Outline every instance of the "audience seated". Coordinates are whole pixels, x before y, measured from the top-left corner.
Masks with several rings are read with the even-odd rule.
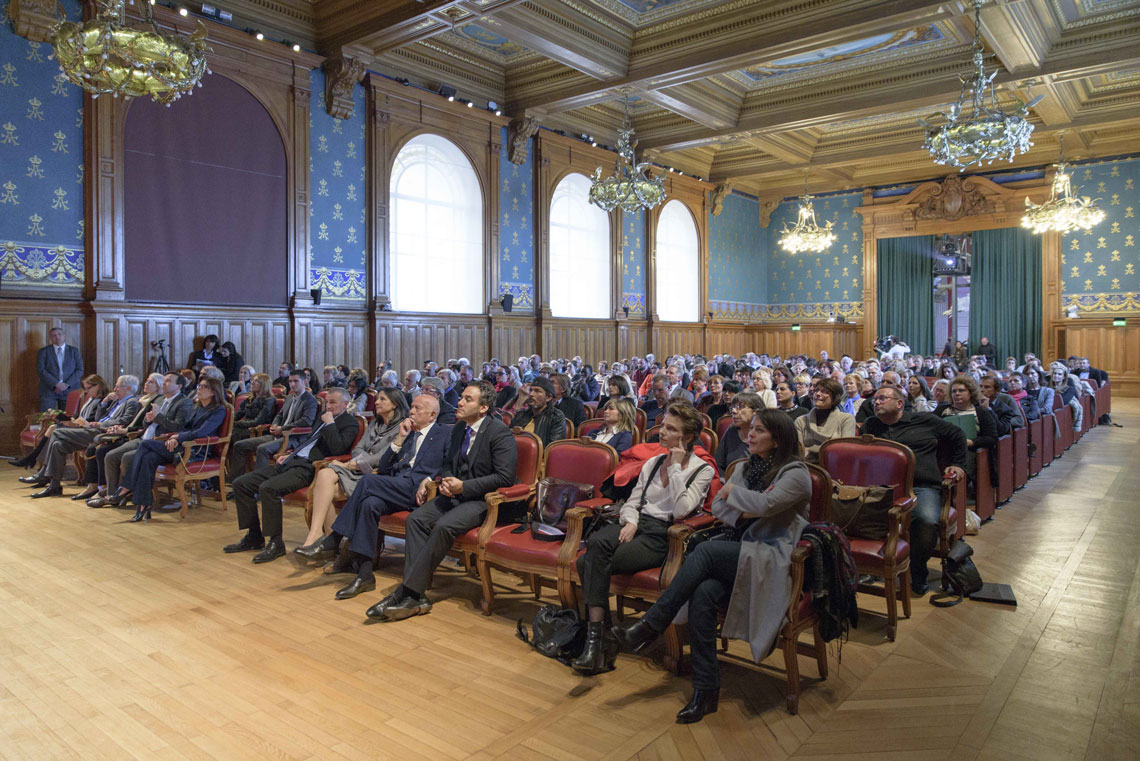
[[[553,395],[552,404],[567,420],[571,421],[576,429],[588,416],[582,400],[571,393],[571,379],[563,373],[555,373],[550,376],[549,381],[553,389]],[[534,386],[532,381],[531,388],[532,394]],[[544,441],[544,445],[549,442]]]
[[[439,414],[436,421],[440,424],[450,426],[456,424],[456,408],[444,400],[444,382],[438,377],[431,377],[421,379],[421,390],[436,399],[439,403]],[[439,373],[444,373],[446,369],[440,369]]]
[[[291,370],[289,374],[289,393],[285,398],[282,406],[270,425],[268,434],[244,439],[232,446],[228,472],[232,483],[245,472],[247,458],[253,454],[256,459],[255,467],[259,469],[268,466],[270,461],[280,448],[282,441],[282,433],[297,428],[311,428],[316,420],[319,405],[316,398],[307,388],[303,370]]]
[[[275,398],[272,394],[268,376],[264,374],[255,374],[249,384],[249,396],[241,402],[240,406],[235,411],[233,430],[231,434],[231,446],[238,441],[249,438],[251,429],[271,422],[274,416],[275,404]]]
[[[332,388],[327,395],[325,411],[315,424],[312,432],[291,442],[291,451],[277,454],[274,461],[236,479],[233,483],[240,529],[246,529],[246,535],[237,542],[224,547],[224,552],[231,553],[257,549],[261,551],[252,558],[254,563],[268,562],[284,555],[286,551],[282,535],[282,496],[311,485],[315,474],[314,462],[327,458],[348,453],[356,437],[358,429],[355,417],[347,412],[348,394],[343,388]],[[258,518],[257,503],[261,502],[261,519]]]
[[[109,392],[106,382],[99,375],[90,375],[82,379],[83,398],[79,412],[73,419],[62,414],[43,421],[39,439],[31,452],[25,457],[10,461],[14,466],[26,468],[38,463],[42,469],[46,463],[44,453],[56,430],[66,428],[81,428],[98,420],[100,405]],[[41,488],[47,486],[49,480],[38,474],[21,477],[18,481]]]
[[[590,438],[613,447],[619,455],[633,445],[633,435],[636,428],[636,409],[629,398],[611,398],[603,403],[601,417],[604,425],[591,434]]]
[[[646,429],[651,428],[661,423],[661,418],[669,400],[668,385],[668,379],[664,373],[654,376],[651,380],[649,388],[649,396],[641,406],[647,418]]]
[[[530,385],[529,404],[517,412],[511,422],[512,430],[534,433],[542,443],[544,447],[555,441],[566,438],[566,419],[554,403],[556,388],[552,381],[539,376]]]
[[[837,406],[843,392],[839,383],[833,379],[827,378],[819,381],[813,397],[813,407],[807,414],[794,420],[795,429],[804,448],[806,461],[813,463],[818,461],[819,448],[824,442],[833,438],[849,437],[856,435],[856,417],[840,410]]]
[[[753,416],[766,407],[760,395],[749,390],[734,395],[730,408],[733,423],[726,430],[719,442],[715,454],[715,459],[719,472],[725,472],[730,463],[747,455],[747,438]]]
[[[164,376],[159,373],[152,373],[143,384],[143,389],[139,399],[139,409],[127,424],[110,426],[103,430],[86,449],[84,455],[84,477],[87,487],[82,493],[72,496],[73,500],[86,499],[89,506],[95,500],[106,496],[105,465],[106,455],[113,449],[123,444],[131,434],[142,431],[147,424],[145,418],[153,404],[163,399],[162,391]]]
[[[950,422],[965,433],[968,452],[965,469],[971,485],[976,479],[976,464],[975,453],[979,448],[991,452],[991,467],[996,465],[997,426],[994,414],[981,405],[981,394],[978,384],[968,374],[960,374],[950,384],[950,404],[939,405],[934,414]]]
[[[920,374],[914,374],[906,381],[906,392],[907,400],[914,412],[933,412],[937,405],[933,402],[930,389],[924,376]]]
[[[776,382],[775,391],[777,402],[776,409],[779,409],[789,415],[793,420],[808,413],[808,409],[796,404],[795,399],[795,392],[792,383],[786,380],[781,380]]]
[[[992,374],[982,378],[980,385],[982,406],[990,410],[995,418],[996,428],[998,436],[1009,434],[1013,429],[1026,427],[1028,422],[1017,403],[1010,395],[1001,391],[1000,381],[996,375]]]
[[[212,365],[218,365],[222,358],[219,349],[219,339],[217,335],[211,334],[204,337],[202,349],[191,353],[186,369],[194,371],[197,373],[199,364]]]

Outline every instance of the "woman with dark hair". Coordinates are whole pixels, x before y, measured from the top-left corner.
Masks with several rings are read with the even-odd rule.
[[[213,334],[209,334],[203,338],[203,348],[192,353],[187,368],[196,372],[196,367],[197,363],[201,362],[205,364],[219,366],[222,358],[218,350],[219,344],[219,339],[217,335]]]
[[[494,403],[495,409],[501,411],[506,408],[514,402],[518,395],[518,389],[508,383],[501,388],[497,390]]]
[[[932,401],[931,396],[931,392],[924,378],[920,375],[913,375],[906,381],[906,390],[907,396],[912,405],[914,412],[933,412],[936,406]]]
[[[684,519],[701,505],[716,473],[714,468],[693,453],[703,427],[699,412],[689,403],[677,402],[667,407],[659,441],[667,451],[646,461],[631,494],[622,507],[618,523],[605,526],[591,534],[584,554],[578,559],[577,568],[587,608],[588,628],[583,653],[571,663],[576,672],[591,675],[612,669],[617,649],[606,646],[605,624],[609,611],[610,581],[612,574],[630,574],[661,565],[667,556],[669,528],[673,521]]]
[[[795,419],[794,425],[805,451],[805,460],[816,463],[820,446],[829,439],[856,436],[856,421],[854,416],[840,410],[843,392],[839,383],[830,377],[818,380],[812,399],[814,405],[808,414]]]
[[[970,375],[960,374],[950,383],[950,403],[938,407],[935,411],[936,415],[947,419],[966,433],[968,451],[966,472],[970,482],[973,483],[976,475],[976,463],[975,454],[978,449],[985,449],[991,452],[992,467],[996,467],[996,454],[994,450],[998,439],[996,418],[991,411],[982,405],[980,387]]]
[[[303,369],[303,374],[310,391],[314,396],[319,393],[322,388],[321,382],[314,370],[308,366]]]
[[[345,387],[350,397],[347,409],[350,414],[364,414],[367,408],[368,400],[367,390],[370,388],[366,376],[362,373],[353,373],[347,376]]]
[[[952,382],[959,374],[959,370],[955,363],[949,362],[943,364],[941,372],[941,377]]]
[[[123,477],[118,492],[110,503],[117,507],[122,506],[130,498],[138,508],[130,522],[150,521],[153,502],[153,487],[155,472],[158,466],[173,463],[179,459],[183,442],[215,435],[223,423],[226,413],[225,397],[221,382],[215,378],[203,377],[198,384],[195,402],[180,431],[162,440],[157,438],[142,442],[133,458],[129,472]],[[211,445],[201,445],[193,448],[189,460],[204,460]]]
[[[349,497],[363,476],[374,472],[384,452],[399,432],[400,424],[408,415],[409,407],[406,396],[401,389],[384,387],[377,391],[375,416],[368,425],[361,439],[351,453],[352,459],[346,463],[333,462],[317,472],[312,484],[313,505],[312,518],[307,537],[300,547],[310,547],[328,534],[336,517],[333,504],[339,490]]]
[[[1027,366],[1024,371],[1026,392],[1035,396],[1042,415],[1051,414],[1054,407],[1055,392],[1049,385],[1041,369],[1034,367]]]
[[[226,341],[221,346],[214,364],[222,371],[225,377],[224,386],[228,388],[233,383],[239,380],[239,373],[244,364],[244,359],[237,350],[235,344],[230,341]]]
[[[100,375],[92,374],[82,379],[83,401],[75,420],[91,422],[96,421],[100,404],[110,391],[106,382]],[[70,427],[74,425],[70,420],[51,422],[51,418],[47,418],[42,425],[42,432],[32,451],[24,457],[8,461],[14,466],[27,468],[37,463],[46,446],[57,426]],[[43,479],[34,475],[22,477],[18,480],[23,483],[36,484]]]
[[[604,405],[607,401],[612,401],[622,399],[631,399],[631,394],[630,385],[624,376],[615,374],[611,376],[607,379],[607,398],[599,401]]]
[[[270,423],[273,419],[275,408],[275,398],[272,393],[272,387],[268,376],[263,373],[255,373],[250,381],[250,394],[235,412],[233,428],[231,435],[231,452],[235,442],[249,438],[250,432],[252,428]]]
[[[664,632],[685,604],[689,605],[688,625],[694,691],[692,699],[677,715],[677,723],[692,723],[717,710],[720,682],[716,653],[718,612],[727,600],[727,612],[720,636],[747,640],[756,663],[768,656],[780,630],[793,593],[789,573],[791,555],[807,522],[803,516],[810,502],[812,486],[809,472],[801,459],[799,442],[791,417],[777,409],[762,409],[753,417],[748,439],[750,458],[743,468],[738,466],[713,502],[713,514],[742,533],[740,541],[705,541],[687,556],[679,572],[659,599],[639,621],[615,628],[614,632],[623,649],[638,653]]]

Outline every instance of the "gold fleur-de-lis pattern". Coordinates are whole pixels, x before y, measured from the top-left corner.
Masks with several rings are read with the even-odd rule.
[[[499,295],[512,294],[514,309],[534,309],[534,248],[536,239],[533,222],[534,216],[534,177],[533,150],[529,150],[525,164],[517,165],[509,161],[507,128],[500,128],[499,180]]]
[[[1140,203],[1140,193],[1136,191],[1137,179],[1140,175],[1140,159],[1129,158],[1119,160],[1092,162],[1079,166],[1074,173],[1075,193],[1094,197],[1106,215],[1105,220],[1090,230],[1067,234],[1061,249],[1068,252],[1066,259],[1076,264],[1062,269],[1064,302],[1066,306],[1075,302],[1085,313],[1116,313],[1140,309],[1140,274],[1136,273],[1140,260],[1140,249],[1134,241],[1140,236],[1140,226],[1135,215],[1135,209]]]
[[[82,91],[63,80],[57,62],[48,58],[52,46],[18,37],[7,23],[0,25],[0,266],[5,288],[25,286],[80,289],[84,282],[84,257],[82,233],[84,208],[82,166],[83,160]],[[69,19],[81,16],[77,0],[65,0],[62,6]]]
[[[366,250],[362,233],[366,220],[362,179],[365,175],[364,152],[359,149],[365,138],[365,99],[363,87],[357,84],[354,89],[354,111],[351,119],[343,120],[330,116],[324,106],[324,73],[318,68],[311,73],[310,132],[310,185],[311,189],[309,259],[311,286],[321,289],[325,298],[358,301],[366,297]]]
[[[798,199],[788,199],[773,212],[766,239],[768,249],[765,300],[768,319],[826,319],[831,316],[862,317],[862,276],[863,262],[862,217],[854,211],[862,202],[862,191],[817,197],[813,202],[817,221],[821,225],[830,220],[837,239],[826,252],[790,254],[778,246],[785,224],[790,228],[795,225],[798,208]]]
[[[768,231],[760,227],[758,200],[734,191],[725,198],[719,215],[708,214],[708,310],[714,312],[714,319],[761,319],[767,299],[766,282],[762,275],[763,257],[766,252]]]
[[[630,316],[644,317],[645,313],[646,295],[645,266],[645,233],[646,219],[644,210],[633,214],[622,212],[619,215],[622,236],[621,245],[622,267],[622,292],[621,307],[628,307]]]

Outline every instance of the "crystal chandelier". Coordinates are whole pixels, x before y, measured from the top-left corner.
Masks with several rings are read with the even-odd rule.
[[[126,0],[96,0],[97,10],[94,18],[81,24],[64,20],[55,28],[52,37],[55,55],[65,76],[72,82],[97,97],[103,93],[127,98],[150,95],[156,102],[168,105],[193,89],[208,70],[206,62],[206,29],[200,20],[194,33],[189,38],[161,33],[155,22],[150,0],[141,0],[148,26],[134,27],[126,25],[125,12]]]
[[[981,39],[980,8],[985,0],[974,0],[975,16],[975,32],[973,44],[973,62],[975,69],[969,77],[960,77],[962,86],[958,100],[943,117],[949,121],[937,128],[920,118],[919,122],[926,131],[924,146],[930,153],[937,164],[956,166],[961,171],[973,164],[989,164],[998,159],[1012,161],[1017,154],[1026,152],[1032,145],[1030,138],[1034,128],[1027,119],[1030,108],[1038,103],[1044,96],[1039,96],[1008,114],[999,108],[993,83],[998,69],[987,75],[983,64],[984,50]],[[967,101],[971,104],[970,114],[965,114]]]
[[[1088,197],[1074,195],[1078,189],[1074,189],[1071,184],[1071,174],[1067,171],[1068,167],[1063,158],[1063,132],[1061,138],[1059,163],[1055,165],[1056,171],[1052,182],[1050,198],[1047,202],[1038,205],[1025,198],[1026,212],[1021,221],[1022,226],[1037,234],[1052,231],[1064,233],[1077,229],[1088,230],[1105,219],[1105,212],[1098,207],[1095,200]]]
[[[613,175],[602,180],[603,169],[599,166],[591,178],[588,200],[608,213],[618,207],[630,214],[656,207],[666,196],[663,177],[651,177],[649,162],[636,162],[635,149],[637,142],[631,122],[629,95],[624,96],[625,115],[622,126],[618,133],[617,154]]]
[[[795,226],[789,230],[785,222],[779,243],[781,247],[792,254],[804,252],[824,252],[836,240],[836,236],[831,230],[832,222],[828,220],[822,228],[816,222],[812,201],[813,197],[807,193],[807,172],[805,172],[805,193],[801,197]]]

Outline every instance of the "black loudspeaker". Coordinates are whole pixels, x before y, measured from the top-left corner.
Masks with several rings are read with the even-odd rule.
[[[513,306],[513,294],[508,293],[502,295],[501,304],[504,312],[508,313],[512,312]]]
[[[322,290],[319,288],[312,288],[310,292],[314,305],[318,306],[321,304],[322,294]]]
[[[446,97],[453,97],[458,93],[455,87],[444,84],[441,84],[438,91],[441,96]]]

